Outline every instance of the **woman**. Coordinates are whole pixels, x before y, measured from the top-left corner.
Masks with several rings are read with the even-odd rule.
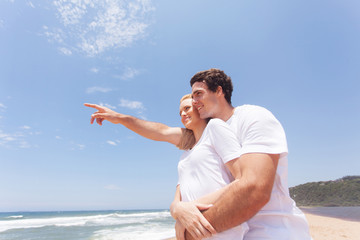
[[[184,96],[180,101],[180,112],[181,120],[186,129],[172,128],[166,126],[162,124],[141,120],[131,116],[118,113],[107,108],[92,104],[86,104],[84,105],[99,110],[91,116],[91,124],[95,120],[101,126],[104,119],[116,124],[121,124],[133,131],[149,139],[165,141],[174,144],[179,148],[185,151],[180,159],[178,167],[179,180],[174,200],[170,208],[172,216],[177,220],[176,225],[176,231],[177,239],[184,239],[185,228],[195,239],[200,239],[214,235],[207,239],[242,240],[248,229],[248,225],[244,223],[228,230],[217,234],[213,228],[208,223],[204,217],[194,224],[190,224],[189,218],[196,216],[191,213],[207,209],[209,205],[215,202],[230,182],[234,180],[230,171],[226,166],[226,163],[239,157],[240,147],[235,135],[231,131],[226,123],[218,119],[205,120],[201,119],[197,110],[193,108],[191,94]],[[179,135],[179,131],[182,133],[180,141],[172,136]],[[152,131],[155,127],[158,131]]]
[[[234,180],[229,170],[226,166],[226,162],[228,162],[239,157],[240,146],[235,136],[225,122],[219,119],[205,120],[201,119],[197,110],[193,108],[191,95],[185,95],[180,102],[180,112],[181,120],[188,132],[181,140],[179,148],[188,148],[181,157],[178,166],[179,179],[175,197],[170,209],[173,217],[177,220],[176,229],[177,239],[183,239],[185,227],[195,238],[201,238],[210,236],[210,233],[200,225],[196,226],[189,225],[184,227],[180,222],[186,222],[183,210],[187,207],[181,202],[188,202],[193,201],[197,203],[202,203],[198,206],[207,208],[203,204],[210,204],[216,201],[224,190],[224,187]],[[248,229],[247,224],[245,223],[221,233],[214,235],[208,239],[242,239]]]

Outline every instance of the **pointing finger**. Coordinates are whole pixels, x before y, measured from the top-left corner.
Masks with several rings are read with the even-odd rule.
[[[101,110],[102,108],[102,107],[96,104],[94,104],[84,103],[84,106],[94,108],[98,110]]]

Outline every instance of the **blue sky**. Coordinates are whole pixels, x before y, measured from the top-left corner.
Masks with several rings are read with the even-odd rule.
[[[102,127],[88,124],[92,110],[82,106],[86,102],[102,104],[124,113],[174,126],[181,126],[178,111],[179,98],[190,91],[189,80],[196,72],[214,67],[224,70],[234,81],[233,105],[252,104],[264,106],[273,112],[283,125],[287,134],[289,149],[289,186],[315,181],[333,180],[348,175],[360,175],[360,160],[357,153],[360,143],[360,4],[358,0],[246,1],[167,1],[163,0],[109,1],[92,0],[84,1],[30,1],[2,0],[0,6],[0,211],[167,208],[172,201],[177,181],[177,162],[181,152],[168,143],[154,142],[138,136],[120,125],[105,123]]]

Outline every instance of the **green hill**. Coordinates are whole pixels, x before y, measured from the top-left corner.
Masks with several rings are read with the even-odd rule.
[[[296,202],[298,206],[360,206],[360,176],[347,176],[340,179],[332,181],[311,182],[293,187],[290,188],[290,195]]]

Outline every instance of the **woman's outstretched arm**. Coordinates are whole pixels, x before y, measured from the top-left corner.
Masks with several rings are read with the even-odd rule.
[[[134,132],[146,138],[157,141],[161,141],[168,142],[175,145],[179,144],[183,130],[182,128],[176,127],[170,127],[164,124],[160,123],[143,120],[129,115],[119,113],[112,110],[106,107],[95,104],[84,103],[85,106],[93,108],[97,110],[96,112],[91,115],[90,123],[93,124],[95,120],[99,125],[102,125],[103,121],[106,120],[114,124],[120,124],[124,126]]]

